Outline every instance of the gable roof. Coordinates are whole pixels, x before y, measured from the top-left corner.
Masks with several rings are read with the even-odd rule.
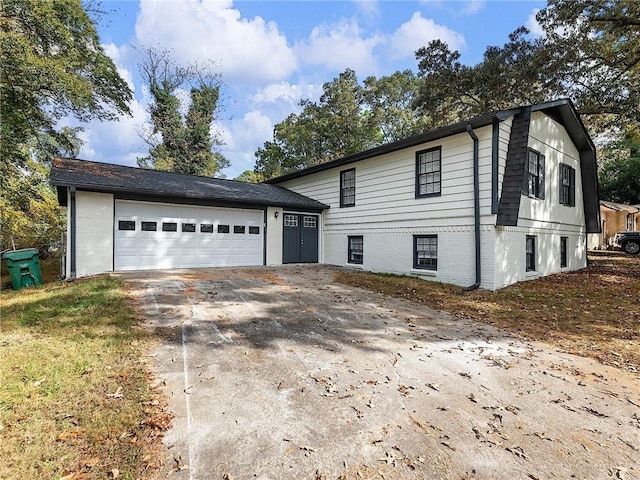
[[[629,213],[640,213],[640,206],[631,205],[612,202],[600,200],[600,205],[605,208],[616,211],[621,211]]]
[[[600,232],[600,217],[596,153],[595,147],[574,105],[570,99],[562,99],[548,102],[485,114],[466,121],[454,124],[416,135],[362,152],[267,180],[265,183],[276,184],[322,171],[350,164],[367,159],[390,153],[465,132],[468,125],[475,129],[490,125],[495,121],[499,122],[528,110],[532,113],[539,111],[547,115],[564,126],[569,136],[579,152],[586,228],[589,233]],[[519,199],[515,207],[516,216],[519,209]],[[505,204],[501,206],[509,211],[509,205]],[[507,215],[513,217],[513,210]]]
[[[56,158],[53,162],[49,182],[58,189],[58,197],[61,204],[66,203],[66,188],[75,187],[75,189],[116,194],[120,198],[147,197],[155,199],[166,199],[173,202],[180,201],[205,205],[254,206],[267,206],[300,209],[308,211],[320,211],[329,207],[325,204],[276,185],[258,184],[139,168],[68,158]]]

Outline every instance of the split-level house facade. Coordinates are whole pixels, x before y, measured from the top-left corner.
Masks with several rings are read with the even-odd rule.
[[[403,274],[460,285],[494,290],[522,280],[586,267],[587,234],[600,231],[595,148],[570,100],[559,100],[485,115],[277,178],[260,185],[174,174],[59,158],[52,171],[52,183],[58,187],[60,202],[70,206],[68,276],[117,270],[201,266],[278,265],[286,263],[321,263],[380,272]],[[86,263],[94,253],[82,253],[79,236],[87,227],[103,240],[101,265],[83,270],[78,263]],[[181,253],[169,262],[166,257],[178,248]],[[101,205],[88,206],[98,193]],[[96,217],[100,217],[105,226],[97,226]]]

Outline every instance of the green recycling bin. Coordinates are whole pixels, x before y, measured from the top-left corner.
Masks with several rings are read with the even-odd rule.
[[[13,288],[15,290],[19,290],[25,287],[40,285],[43,283],[39,261],[39,253],[38,249],[22,249],[18,250],[5,252],[2,257],[6,261]]]

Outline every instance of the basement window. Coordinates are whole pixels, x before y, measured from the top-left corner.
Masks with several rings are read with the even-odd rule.
[[[353,264],[357,264],[359,265],[363,264],[363,236],[348,236],[348,263]]]
[[[414,235],[414,263],[413,267],[416,269],[431,270],[435,271],[437,268],[438,242],[437,235]]]
[[[532,271],[536,271],[536,237],[528,235],[526,237],[526,272]]]
[[[561,268],[563,268],[567,267],[568,262],[567,253],[567,249],[568,237],[561,237],[560,240],[560,264]]]

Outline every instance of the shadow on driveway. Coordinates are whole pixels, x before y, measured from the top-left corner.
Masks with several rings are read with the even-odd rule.
[[[503,478],[507,479],[564,478],[627,478],[640,477],[640,404],[638,379],[583,358],[557,352],[543,345],[524,342],[493,328],[371,292],[333,283],[334,269],[318,266],[139,272],[125,275],[150,327],[168,338],[154,353],[156,374],[165,379],[175,420],[165,439],[168,450],[167,473],[176,465],[186,468],[172,472],[172,478],[296,479],[309,478]]]

